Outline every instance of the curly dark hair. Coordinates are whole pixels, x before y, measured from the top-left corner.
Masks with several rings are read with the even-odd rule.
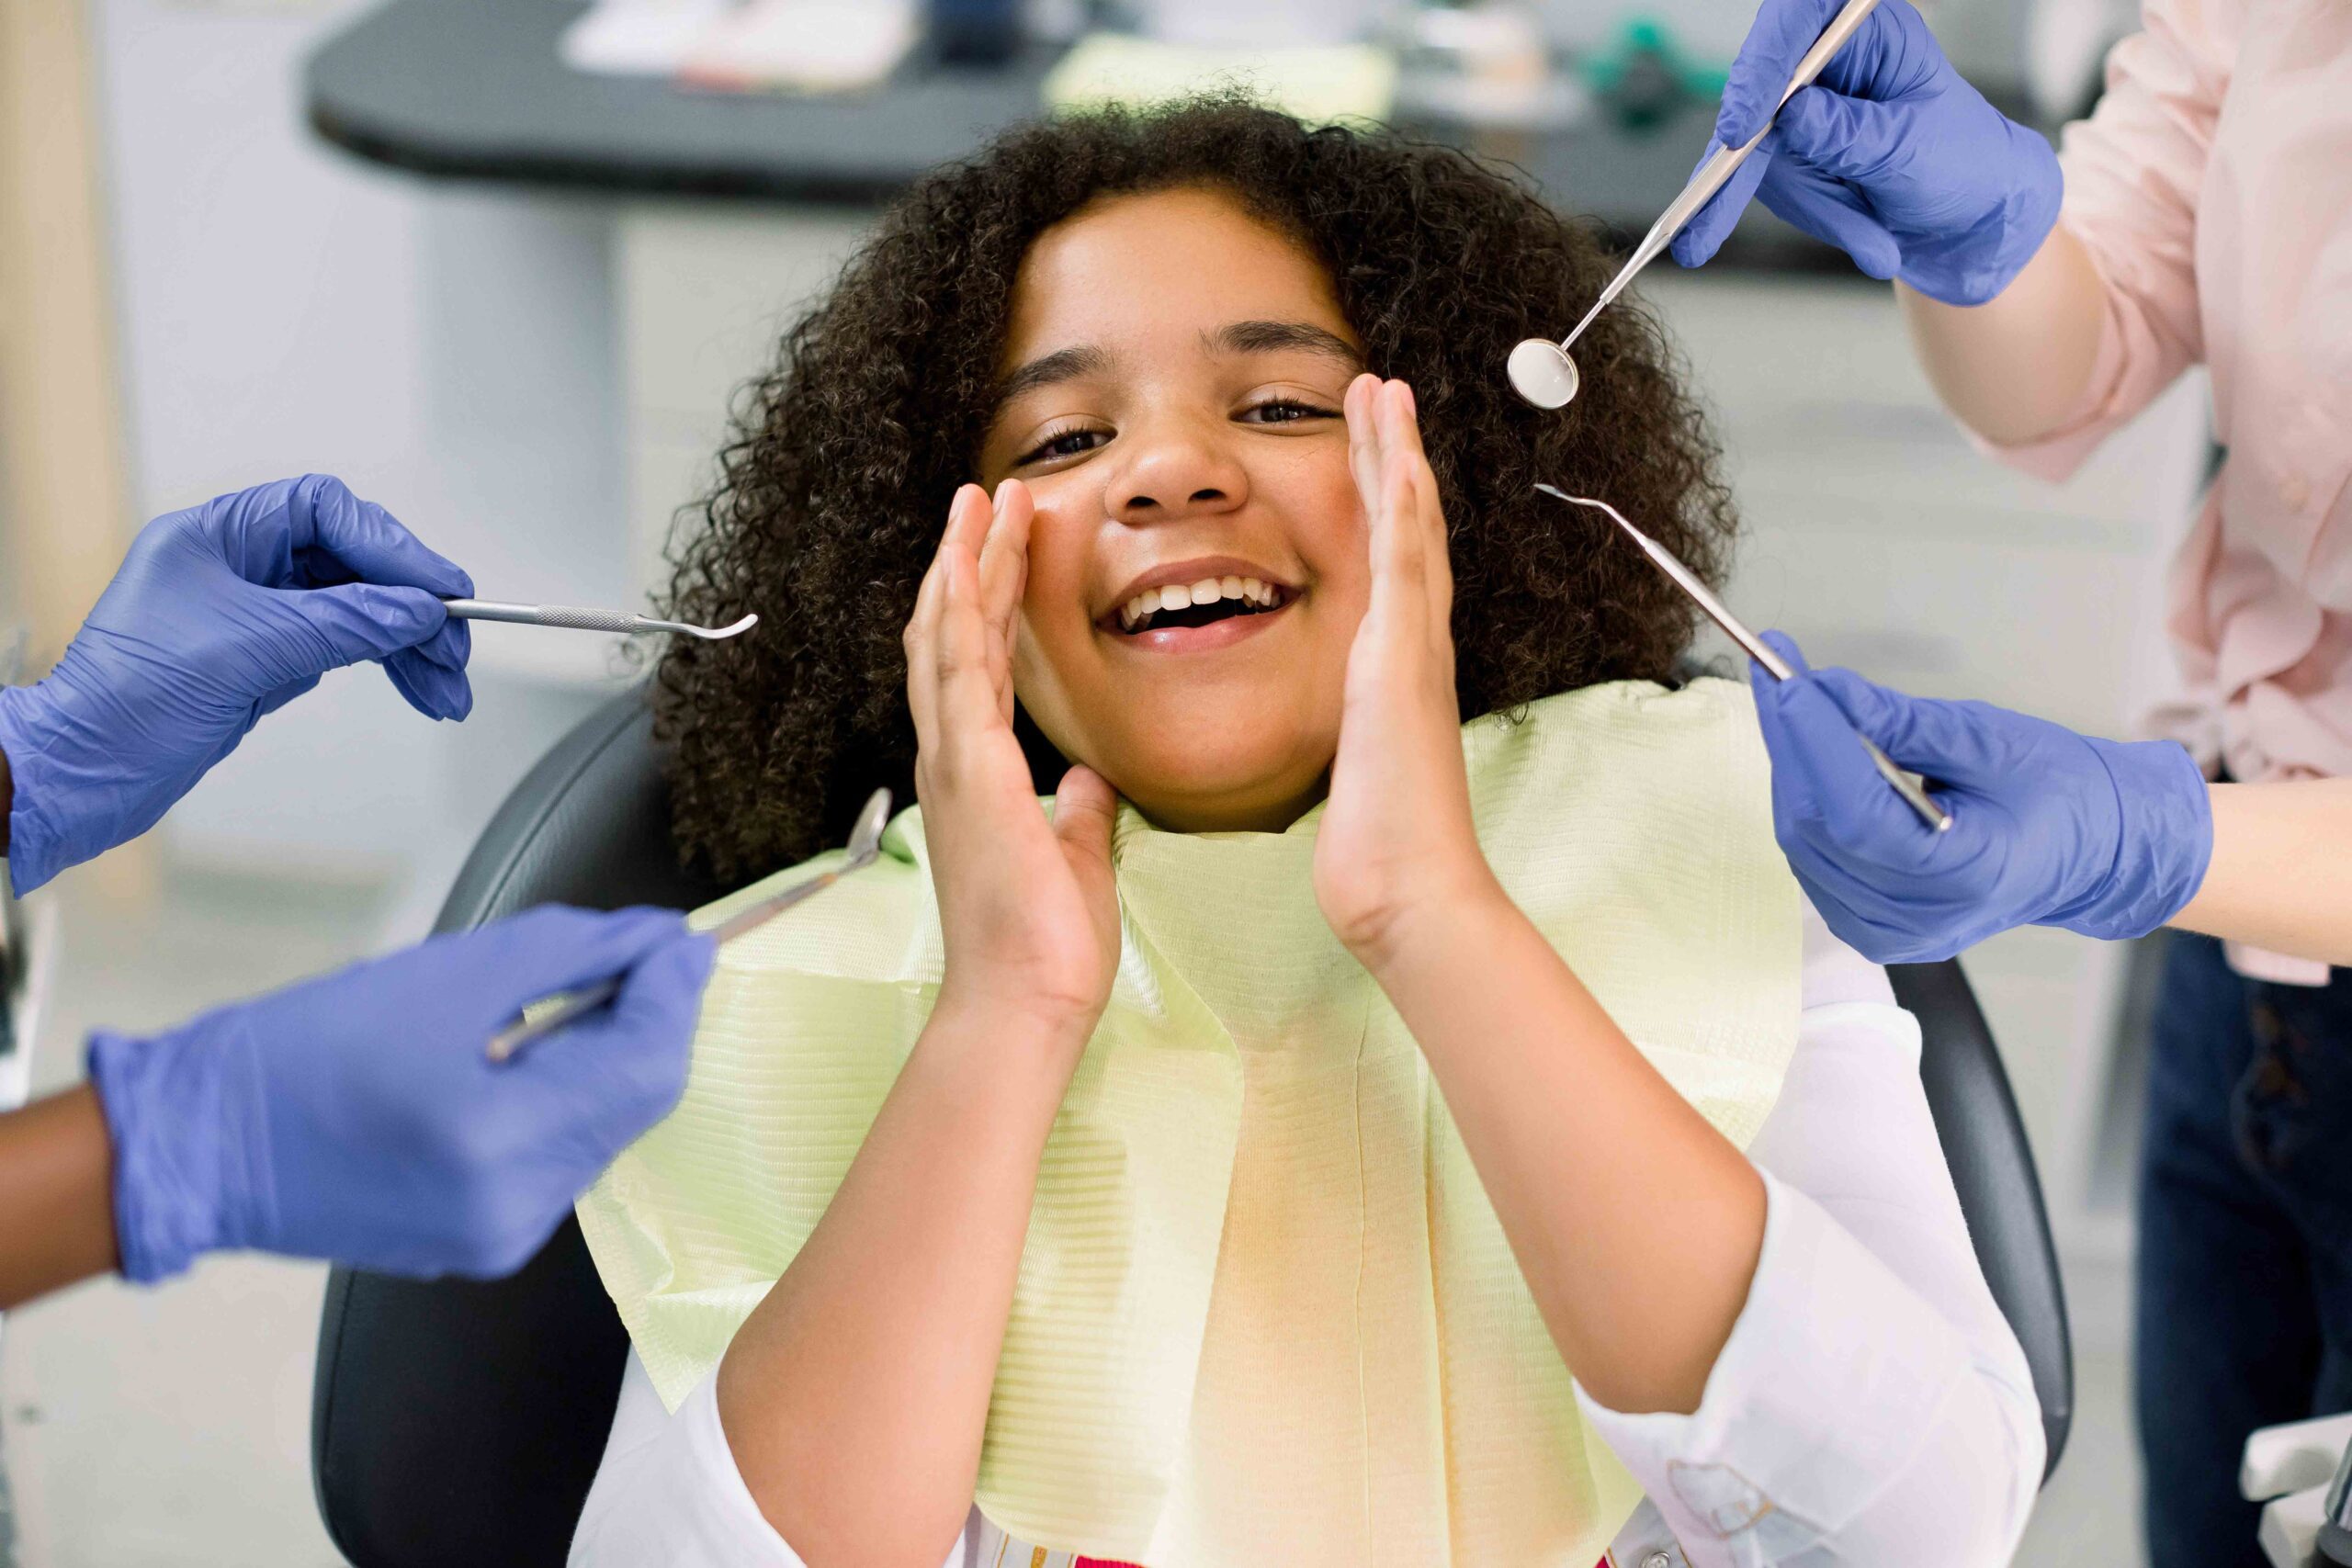
[[[1653,568],[1589,514],[1532,492],[1538,479],[1615,501],[1705,577],[1720,574],[1736,525],[1713,445],[1656,319],[1629,300],[1603,313],[1577,345],[1587,390],[1566,412],[1541,412],[1517,400],[1502,375],[1512,344],[1580,317],[1614,265],[1596,227],[1559,217],[1517,179],[1459,152],[1359,130],[1307,126],[1229,96],[1144,111],[1107,109],[1015,129],[972,159],[931,173],[891,210],[826,299],[785,334],[775,367],[747,389],[711,495],[680,522],[663,614],[708,625],[759,612],[757,634],[717,644],[678,638],[660,663],[657,730],[673,747],[673,823],[682,855],[730,880],[792,864],[844,833],[865,795],[883,784],[910,801],[915,748],[900,638],[956,485],[972,478],[994,398],[1016,272],[1040,232],[1102,196],[1206,185],[1293,237],[1328,269],[1372,370],[1411,384],[1451,532],[1459,698],[1465,716],[1509,709],[1560,691],[1620,678],[1668,678],[1692,629],[1692,610]],[[1058,781],[1061,761],[1024,716],[1020,728],[1046,793]]]

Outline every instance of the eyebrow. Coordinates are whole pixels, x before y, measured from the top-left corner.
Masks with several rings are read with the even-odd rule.
[[[1001,405],[1032,390],[1086,376],[1107,373],[1111,366],[1110,355],[1096,345],[1076,345],[1050,353],[1024,363],[1006,376],[997,389],[996,400]]]
[[[1361,353],[1334,333],[1308,322],[1252,319],[1203,333],[1203,342],[1213,352],[1245,354],[1301,350],[1336,360],[1350,369],[1363,369]],[[1034,390],[1086,376],[1108,373],[1112,357],[1098,345],[1083,344],[1060,349],[1026,362],[1008,374],[995,390],[999,407]]]
[[[1214,351],[1238,354],[1301,350],[1334,359],[1350,368],[1361,370],[1364,366],[1361,353],[1339,335],[1306,321],[1255,320],[1232,323],[1204,335],[1204,344]]]

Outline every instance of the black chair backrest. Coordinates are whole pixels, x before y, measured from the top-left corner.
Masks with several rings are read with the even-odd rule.
[[[562,1563],[616,1407],[628,1342],[573,1222],[569,1221],[522,1272],[498,1282],[408,1280],[335,1269],[326,1292],[314,1386],[312,1458],[318,1504],[332,1540],[356,1568],[534,1568]],[[500,808],[462,870],[436,924],[453,931],[551,900],[603,908],[646,902],[692,908],[722,892],[681,872],[672,848],[661,759],[641,699],[630,694],[590,716],[536,766]],[[2072,1416],[2072,1373],[2067,1325],[2052,1242],[2024,1131],[1986,1024],[1956,963],[1895,969],[1896,993],[1923,1022],[1925,1085],[1983,1268],[2030,1362],[2055,1467]]]

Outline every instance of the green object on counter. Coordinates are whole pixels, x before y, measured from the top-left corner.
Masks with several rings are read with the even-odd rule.
[[[1621,123],[1630,128],[1649,127],[1669,118],[1682,104],[1694,100],[1711,103],[1720,99],[1727,80],[1730,62],[1702,59],[1687,52],[1670,28],[1656,18],[1637,17],[1627,20],[1606,45],[1577,59],[1576,71]]]

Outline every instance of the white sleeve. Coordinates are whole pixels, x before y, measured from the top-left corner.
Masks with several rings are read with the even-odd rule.
[[[1747,1301],[1692,1415],[1614,1413],[1578,1393],[1589,1420],[1647,1492],[1694,1568],[1838,1568],[1901,1562],[1911,1568],[1972,1568],[2010,1561],[2041,1483],[2045,1442],[2029,1367],[1978,1267],[1918,1075],[1920,1038],[1917,1021],[1895,1004],[1884,973],[1838,941],[1808,908],[1801,1036],[1779,1101],[1748,1151],[1768,1188],[1766,1235]]]
[[[666,1411],[636,1354],[631,1350],[610,1437],[570,1549],[568,1568],[640,1568],[654,1562],[672,1568],[804,1568],[802,1560],[763,1517],[736,1466],[718,1412],[715,1373],[696,1386],[673,1416]],[[967,1562],[973,1531],[968,1524],[944,1568],[959,1568]]]

